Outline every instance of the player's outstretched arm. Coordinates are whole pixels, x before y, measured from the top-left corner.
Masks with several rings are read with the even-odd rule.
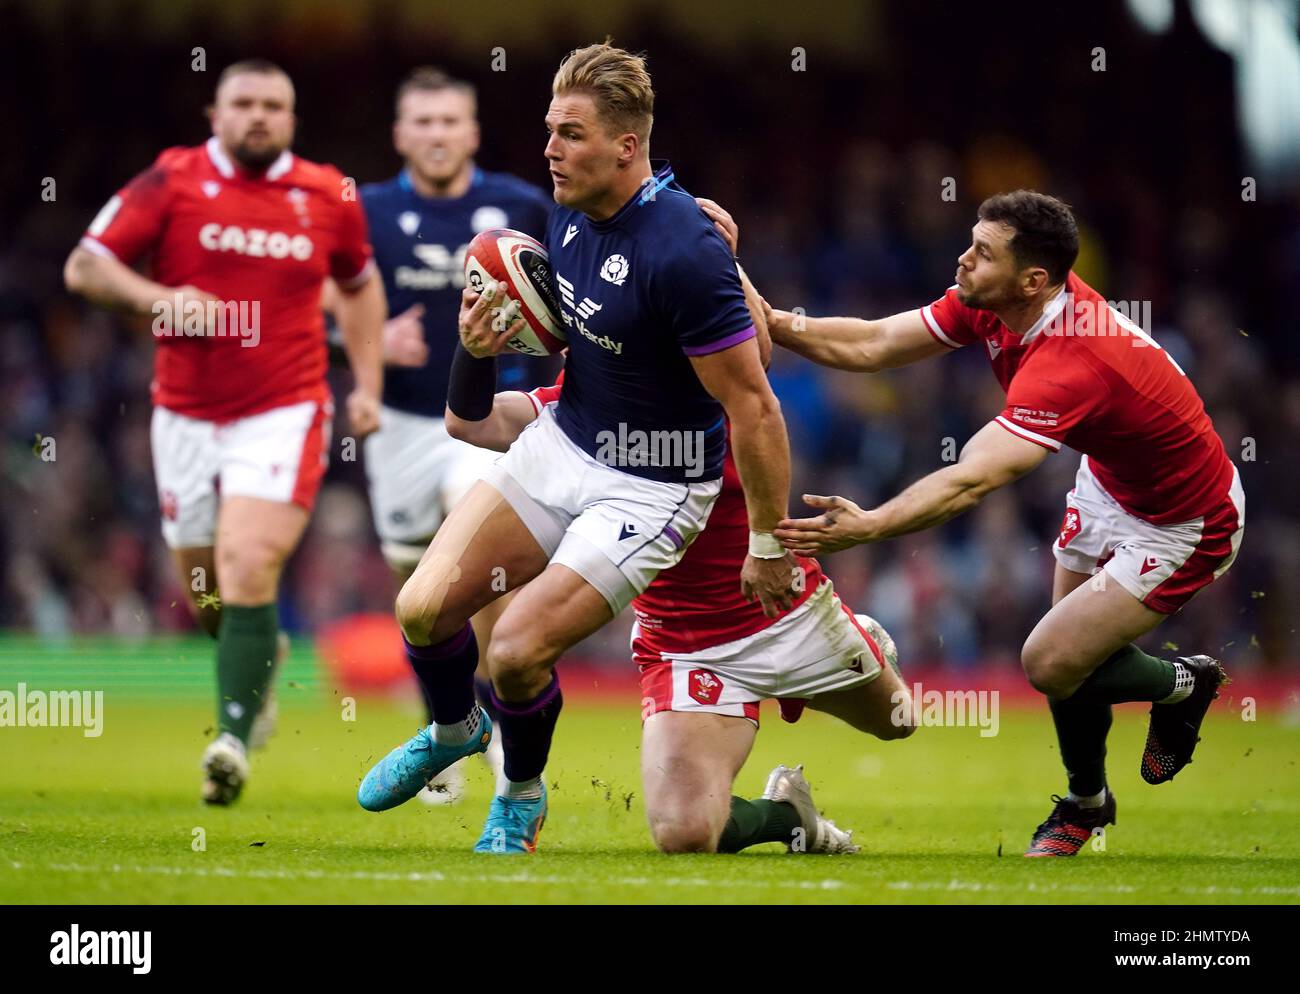
[[[991,422],[974,435],[963,450],[957,463],[922,478],[896,497],[874,509],[865,510],[846,498],[804,495],[805,504],[826,510],[815,518],[782,520],[775,533],[784,546],[800,555],[813,556],[919,531],[941,524],[977,505],[987,494],[1036,468],[1050,451],[1036,443],[1013,434],[996,422]]]
[[[875,372],[908,364],[918,360],[950,351],[929,332],[919,309],[873,321],[846,317],[824,317],[812,318],[792,312],[773,309],[767,304],[765,311],[769,331],[774,342],[816,363],[834,368],[862,372]]]
[[[348,414],[353,432],[360,437],[369,434],[379,426],[379,409],[383,386],[383,325],[388,310],[380,276],[376,272],[352,290],[340,286],[334,312],[355,381],[355,388],[347,399]]]
[[[741,282],[747,308],[754,323],[762,367],[766,371],[770,366],[773,345],[763,305],[763,299],[756,289],[741,265],[737,261],[736,268]]]
[[[758,344],[752,339],[730,348],[689,359],[704,388],[723,405],[731,425],[731,444],[746,498],[751,535],[751,551],[742,570],[742,589],[747,597],[760,599],[769,618],[791,606],[791,589],[797,565],[792,557],[783,554],[772,536],[776,524],[785,517],[791,472],[788,438],[780,406],[771,389],[759,358]]]

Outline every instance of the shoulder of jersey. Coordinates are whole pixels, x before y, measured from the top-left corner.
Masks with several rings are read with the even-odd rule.
[[[328,163],[319,163],[295,155],[292,173],[293,181],[301,185],[309,185],[321,188],[332,194],[336,194],[340,189],[345,176],[337,167]]]
[[[666,188],[656,192],[653,201],[648,201],[635,210],[634,215],[652,223],[669,226],[674,231],[674,243],[679,245],[681,236],[689,234],[696,236],[706,233],[715,235],[722,244],[722,239],[711,222],[690,194],[680,190]]]
[[[207,160],[207,152],[205,144],[197,146],[174,146],[167,148],[160,152],[155,161],[153,166],[170,171],[179,171],[189,169]]]
[[[656,207],[669,209],[675,218],[690,220],[713,231],[713,226],[692,195],[680,189],[675,189],[670,186],[657,191],[652,202],[645,203],[645,207]]]
[[[395,176],[388,179],[364,184],[359,188],[359,193],[363,200],[380,200],[393,195],[400,190],[400,184],[399,177]]]

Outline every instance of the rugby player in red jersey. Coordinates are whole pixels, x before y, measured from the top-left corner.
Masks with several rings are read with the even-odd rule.
[[[822,365],[871,373],[979,343],[1008,395],[1003,411],[969,440],[957,463],[928,475],[879,507],[867,510],[842,497],[804,496],[821,515],[782,523],[776,534],[788,548],[803,556],[828,552],[938,526],[1032,469],[1065,444],[1083,454],[1054,550],[1053,606],[1031,632],[1021,652],[1028,681],[1049,699],[1070,788],[1032,837],[1028,856],[1074,856],[1093,832],[1115,821],[1115,801],[1106,784],[1104,759],[1113,703],[1151,702],[1150,725],[1139,772],[1152,785],[1169,781],[1190,761],[1203,719],[1225,676],[1217,660],[1200,655],[1167,660],[1149,655],[1133,644],[1231,566],[1244,529],[1244,499],[1239,476],[1188,378],[1167,353],[1070,270],[1078,253],[1078,230],[1068,205],[1040,193],[1023,190],[992,196],[980,206],[971,245],[959,258],[955,285],[930,306],[874,321],[838,317],[808,318],[769,308],[766,312],[773,341]]]
[[[640,672],[643,700],[642,774],[648,818],[655,843],[664,852],[733,852],[765,842],[784,842],[791,852],[856,853],[851,834],[820,815],[801,767],[776,767],[760,800],[731,796],[733,781],[751,752],[758,726],[760,701],[776,698],[786,719],[796,721],[804,706],[838,717],[856,729],[884,739],[905,738],[915,730],[911,698],[897,670],[895,644],[879,623],[844,606],[815,559],[799,557],[792,605],[769,618],[760,602],[745,597],[736,576],[748,552],[749,523],[745,495],[731,454],[726,455],[722,487],[705,527],[675,567],[665,570],[631,603],[636,615],[631,648]],[[477,421],[456,416],[449,403],[445,421],[452,436],[500,452],[562,395],[564,373],[554,386],[495,394],[489,415]],[[738,235],[733,220],[711,201],[699,201],[734,252]],[[752,284],[741,276],[754,315],[761,357],[765,366],[771,349]],[[453,402],[458,395],[453,368]]]
[[[381,330],[387,305],[371,259],[364,214],[349,181],[331,166],[309,162],[292,155],[294,89],[288,75],[264,59],[230,65],[220,76],[210,116],[213,135],[204,146],[170,148],[105,204],[65,264],[66,287],[101,306],[151,320],[156,339],[152,447],[165,538],[203,629],[217,639],[218,736],[204,753],[203,800],[220,805],[235,801],[248,775],[247,755],[255,720],[267,705],[278,654],[276,593],[283,564],[300,540],[328,461],[333,406],[326,381],[327,345],[319,304],[323,280],[331,276],[342,290],[336,312],[357,384],[346,402],[353,435],[363,436],[377,428],[382,379]],[[148,255],[152,259],[148,277],[130,267]]]

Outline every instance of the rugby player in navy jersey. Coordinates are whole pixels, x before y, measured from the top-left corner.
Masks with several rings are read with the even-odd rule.
[[[603,43],[575,51],[563,61],[553,81],[546,149],[557,204],[545,237],[569,345],[563,396],[527,428],[453,510],[396,600],[412,664],[432,701],[434,722],[375,766],[361,783],[357,799],[368,810],[388,809],[411,798],[429,778],[464,756],[485,750],[494,735],[493,721],[474,701],[473,675],[478,653],[470,618],[507,589],[523,588],[498,619],[487,655],[506,767],[476,851],[495,853],[533,852],[548,809],[543,773],[562,701],[552,664],[564,651],[611,620],[663,570],[676,564],[704,525],[721,487],[727,421],[749,517],[750,543],[737,584],[771,616],[790,607],[798,566],[771,535],[786,506],[790,472],[788,441],[778,402],[768,385],[733,254],[693,198],[676,184],[671,167],[648,159],[654,94],[643,58]],[[479,421],[490,413],[490,391],[462,389],[494,374],[493,352],[523,325],[492,320],[505,305],[499,286],[463,295],[459,330],[466,349],[454,358],[447,406],[460,418]]]
[[[474,86],[428,66],[413,70],[397,91],[392,141],[405,166],[390,180],[361,187],[360,194],[392,316],[385,324],[386,373],[382,403],[382,428],[365,440],[364,455],[374,521],[386,560],[403,583],[410,575],[446,515],[493,460],[481,450],[449,437],[442,419],[451,360],[459,345],[455,319],[464,282],[464,257],[469,241],[482,230],[508,226],[542,239],[553,203],[544,191],[511,175],[484,171],[475,164],[480,138]],[[525,389],[551,381],[559,365],[518,357],[501,365],[503,385]],[[453,803],[462,793],[465,779],[458,765],[439,776],[419,796],[429,803]],[[486,652],[492,624],[505,603],[490,604],[473,621],[480,652]],[[496,774],[500,767],[500,749],[496,746],[485,755]],[[485,670],[478,698],[487,703]]]

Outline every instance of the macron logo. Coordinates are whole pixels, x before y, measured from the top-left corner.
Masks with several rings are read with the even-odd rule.
[[[562,247],[567,246],[570,242],[579,232],[579,228],[575,225],[570,225],[568,226],[562,242]]]
[[[75,922],[68,931],[55,931],[51,937],[50,964],[75,966],[94,965],[131,965],[133,974],[148,974],[151,969],[151,931],[81,931]]]

